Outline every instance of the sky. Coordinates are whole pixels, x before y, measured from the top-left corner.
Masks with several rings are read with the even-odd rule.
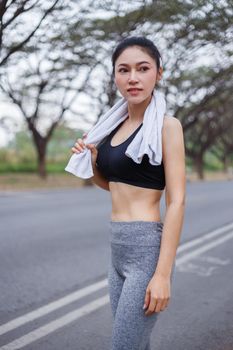
[[[0,121],[2,117],[12,116],[16,122],[17,126],[12,126],[10,131],[5,130],[0,123],[0,147],[5,147],[8,143],[14,136],[15,132],[19,130],[21,126],[25,123],[23,118],[19,111],[15,106],[10,103],[3,102],[3,100],[0,95]],[[89,118],[89,123],[83,122],[81,118],[72,116],[68,112],[65,119],[66,119],[71,127],[76,128],[82,128],[87,131],[91,126],[91,124],[95,122],[97,111],[93,112],[93,108],[88,110],[88,96],[85,98],[84,94],[82,94],[81,98],[76,100],[76,105],[89,116],[94,116]],[[221,52],[218,51],[216,47],[214,51],[210,50],[208,54],[205,47],[201,48],[199,54],[200,59],[199,60],[195,58],[194,62],[191,63],[197,65],[212,65],[217,61],[221,62]],[[97,14],[100,16],[100,13]]]
[[[18,126],[11,126],[11,131],[6,131],[0,124],[0,148],[7,146],[8,142],[14,138],[14,134],[21,129],[21,127],[25,122],[23,117],[19,111],[17,107],[16,107],[11,103],[1,102],[1,96],[0,99],[0,119],[4,116],[12,116]],[[89,118],[89,122],[83,122],[82,118],[77,116],[72,115],[68,112],[65,117],[65,119],[72,128],[78,128],[87,131],[96,120],[96,113],[93,113],[93,109],[88,108],[89,102],[89,97],[83,94],[75,101],[75,105],[77,105],[80,111],[84,113],[89,116],[94,116]],[[200,55],[201,59],[200,64],[208,65],[213,64],[213,55],[208,56]],[[198,62],[195,63],[198,64]]]
[[[16,107],[12,103],[8,103],[4,102],[0,90],[0,119],[9,116],[14,119],[17,125],[15,127],[11,122],[8,130],[3,127],[0,122],[0,148],[6,147],[9,142],[13,139],[16,132],[20,130],[22,125],[25,124],[24,118]],[[87,113],[87,115],[93,116],[93,118],[89,118],[89,123],[83,121],[80,117],[71,116],[68,112],[65,119],[70,123],[68,124],[73,128],[80,128],[84,130],[88,130],[95,121],[97,116],[93,114],[93,110],[87,108],[87,105],[90,104],[90,99],[82,94],[76,101],[79,111]],[[105,18],[110,17],[114,15],[114,11],[109,11],[98,9],[94,9],[96,10],[87,14],[86,13],[86,17],[93,18]],[[35,26],[35,18],[29,13],[24,14],[26,21],[25,25],[31,26]],[[87,2],[86,0],[81,0],[78,4],[77,2],[74,4],[70,3],[71,8],[76,13],[78,9],[83,3],[85,7]],[[133,4],[124,3],[124,1],[122,1],[125,9],[132,9],[137,7],[140,2]],[[115,6],[112,1],[110,5]],[[44,125],[45,124],[50,124],[45,121]],[[23,31],[24,31],[24,27],[21,26]],[[150,0],[146,0],[149,4]],[[41,129],[43,129],[43,125],[41,125]]]

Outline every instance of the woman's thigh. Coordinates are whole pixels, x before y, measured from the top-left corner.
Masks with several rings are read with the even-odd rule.
[[[155,313],[151,315],[146,316],[143,307],[146,289],[151,277],[149,275],[142,272],[136,272],[127,277],[124,282],[120,297],[119,298],[113,325],[112,338],[112,350],[145,350],[149,343],[150,337],[153,327],[158,319],[159,313]]]
[[[111,222],[111,263],[109,273],[110,298],[114,315],[114,319],[112,337],[112,350],[150,350],[150,335],[160,313],[154,313],[151,315],[145,315],[143,308],[147,286],[151,279],[156,269],[160,252],[162,231],[162,224],[154,222],[148,222],[138,221],[134,222]]]
[[[108,286],[110,301],[111,308],[112,310],[113,318],[115,318],[115,314],[117,309],[119,299],[122,291],[123,285],[125,278],[121,275],[119,273],[113,264],[112,260],[111,258],[109,263],[108,270]]]

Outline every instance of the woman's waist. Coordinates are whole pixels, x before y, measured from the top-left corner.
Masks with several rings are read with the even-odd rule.
[[[110,242],[113,244],[117,244],[131,246],[160,246],[163,227],[163,223],[160,221],[146,221],[142,220],[122,221],[116,221],[112,220],[109,222],[110,236]]]
[[[154,203],[150,203],[142,201],[133,201],[129,203],[123,199],[121,200],[123,201],[118,201],[116,202],[112,201],[112,205],[111,220],[120,221],[130,221],[134,220],[153,221],[160,221],[161,219],[159,202]]]

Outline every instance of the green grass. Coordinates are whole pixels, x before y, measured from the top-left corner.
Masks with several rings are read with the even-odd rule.
[[[35,163],[26,164],[24,163],[20,163],[18,164],[0,164],[0,172],[1,174],[10,173],[36,173],[37,171],[37,164]],[[63,169],[66,167],[67,163],[63,162],[65,163],[47,163],[46,165],[46,169],[48,173],[62,173],[66,170]]]
[[[37,165],[35,164],[22,164],[18,163],[20,164],[0,164],[0,173],[4,174],[5,173],[25,173],[33,173],[37,171]]]

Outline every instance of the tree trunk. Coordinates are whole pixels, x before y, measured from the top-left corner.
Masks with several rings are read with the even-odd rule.
[[[204,178],[204,166],[203,155],[197,155],[194,160],[194,163],[195,169],[197,173],[199,179],[203,180]]]
[[[223,164],[223,169],[226,174],[228,172],[229,162],[230,164],[228,156],[224,155],[223,156],[222,160]]]
[[[36,149],[37,155],[37,168],[38,174],[42,179],[46,179],[47,177],[46,164],[46,152],[47,144],[49,140],[49,137],[44,137],[40,134],[31,121],[31,119],[27,119],[28,123],[29,129],[32,133],[33,138],[34,140],[34,144]]]
[[[35,142],[37,154],[37,166],[38,174],[42,179],[46,179],[47,178],[46,161],[46,151],[48,139],[47,139],[43,137],[37,133],[33,134]]]
[[[46,179],[47,178],[46,163],[46,156],[45,152],[43,153],[38,154],[38,172],[39,176],[43,179]]]

